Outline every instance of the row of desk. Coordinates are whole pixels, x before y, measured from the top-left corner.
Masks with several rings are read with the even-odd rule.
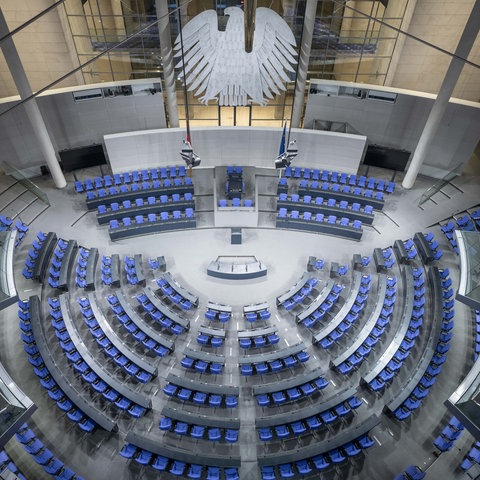
[[[156,376],[158,372],[156,366],[152,364],[142,355],[140,355],[129,347],[125,342],[120,339],[98,306],[95,295],[93,292],[88,294],[88,299],[94,316],[103,332],[110,342],[127,358],[143,370],[154,376]]]
[[[151,408],[151,401],[149,397],[123,382],[107,371],[99,360],[94,357],[81,338],[74,324],[70,311],[68,294],[66,293],[59,296],[61,310],[66,329],[76,349],[90,369],[108,385],[113,388],[121,395],[131,401],[145,408]]]
[[[180,325],[188,331],[190,327],[190,320],[182,317],[176,313],[163,303],[161,301],[155,294],[151,288],[148,286],[143,290],[148,299],[154,306],[157,310],[161,312],[164,316],[168,318],[174,322]]]
[[[187,229],[196,228],[196,221],[195,217],[187,218],[183,217],[179,219],[159,220],[152,222],[145,222],[138,224],[134,224],[127,226],[120,226],[116,228],[109,228],[109,233],[111,240],[115,240],[154,233],[158,233],[166,231],[184,230]]]
[[[57,235],[53,232],[49,232],[40,247],[33,271],[33,279],[38,281],[43,282],[46,273],[49,267],[49,262],[57,242]]]
[[[200,425],[208,427],[214,427],[228,429],[240,429],[240,421],[238,418],[220,417],[217,416],[213,417],[202,415],[197,412],[191,412],[165,406],[162,410],[161,414],[172,419],[190,424]]]
[[[194,194],[194,189],[193,185],[181,185],[179,186],[175,186],[155,188],[124,192],[111,195],[107,195],[102,197],[97,197],[86,200],[87,210],[93,210],[97,209],[99,205],[116,202],[121,203],[125,200],[134,200],[137,198],[144,198],[145,200],[150,196],[158,197],[162,195],[166,195],[170,196],[176,193],[182,195],[188,192]]]
[[[191,378],[180,377],[172,373],[168,373],[166,380],[167,382],[182,388],[188,389],[188,390],[201,392],[209,394],[214,394],[227,396],[239,396],[239,387],[228,385],[222,385],[218,384],[208,383],[201,382]]]
[[[354,240],[360,240],[362,236],[363,232],[362,228],[355,228],[349,225],[341,225],[337,223],[332,224],[324,221],[319,222],[314,219],[308,220],[288,218],[282,218],[277,216],[276,221],[276,227],[281,228],[301,230],[308,231],[351,239]]]
[[[225,359],[224,355],[213,353],[203,351],[199,351],[188,348],[190,347],[185,347],[183,353],[186,356],[192,359],[196,360],[200,360],[205,362],[209,364],[212,363],[219,364],[223,366],[225,363]]]
[[[265,362],[270,362],[274,360],[279,360],[298,353],[306,349],[306,345],[302,342],[299,342],[296,344],[283,349],[259,354],[243,356],[238,358],[238,365],[255,364]]]
[[[406,335],[412,317],[414,297],[414,283],[413,270],[410,265],[405,265],[402,270],[402,274],[404,290],[404,310],[400,322],[393,338],[388,347],[379,359],[375,363],[374,367],[367,373],[362,376],[361,382],[367,384],[374,380],[387,365],[399,348]]]
[[[306,284],[310,279],[311,277],[308,272],[304,272],[299,280],[287,291],[276,298],[277,307],[282,304],[287,300],[299,293]]]
[[[190,449],[183,448],[166,443],[162,437],[155,437],[151,435],[142,434],[131,431],[127,435],[125,441],[157,455],[165,457],[169,459],[176,460],[190,464],[207,466],[228,467],[240,467],[241,463],[241,459],[239,455],[220,454],[202,453],[201,455]]]
[[[31,296],[29,299],[31,325],[36,344],[44,363],[52,377],[59,387],[72,402],[77,407],[100,426],[107,431],[116,431],[118,428],[116,421],[109,417],[107,413],[99,410],[91,401],[86,395],[82,385],[78,389],[64,376],[63,372],[64,366],[59,365],[52,354],[47,341],[43,328],[40,300],[38,296]]]
[[[68,291],[68,283],[72,275],[72,271],[78,246],[76,240],[69,240],[63,256],[60,270],[59,281],[59,288],[63,290]]]
[[[331,359],[330,364],[331,367],[337,367],[347,360],[350,356],[354,354],[367,338],[374,327],[379,317],[383,307],[383,302],[385,298],[387,283],[386,285],[387,278],[385,274],[378,274],[378,286],[376,304],[374,309],[360,331],[356,333],[356,339],[344,352]]]
[[[273,393],[279,391],[285,391],[291,388],[296,388],[302,385],[312,381],[318,378],[323,376],[322,368],[318,367],[313,370],[302,374],[298,374],[289,378],[271,383],[262,384],[253,386],[253,394],[254,396]]]
[[[17,230],[2,232],[0,234],[0,310],[4,309],[18,301],[18,296],[15,285],[13,267],[13,259]]]
[[[296,210],[302,213],[305,212],[311,212],[313,216],[318,213],[322,213],[327,216],[330,215],[334,215],[338,217],[346,217],[353,221],[354,220],[360,220],[364,224],[372,225],[374,218],[374,214],[367,213],[350,209],[345,209],[335,206],[331,207],[324,204],[317,204],[313,201],[308,203],[298,201],[298,202],[290,200],[277,200],[277,211],[281,208],[285,208],[289,211]]]
[[[168,202],[158,202],[154,204],[145,204],[141,206],[134,205],[129,208],[120,208],[117,210],[110,210],[104,213],[97,213],[97,220],[99,224],[108,224],[111,220],[115,219],[119,220],[125,217],[130,217],[132,218],[138,215],[146,216],[151,213],[159,214],[164,211],[171,212],[177,210],[184,211],[188,208],[194,208],[195,204],[193,200],[188,201]]]
[[[150,338],[154,340],[154,341],[168,349],[172,353],[175,349],[175,344],[171,341],[166,338],[159,332],[147,323],[141,316],[137,314],[121,291],[116,292],[119,303],[127,315],[134,324],[144,333]]]
[[[293,408],[286,412],[280,414],[258,417],[255,420],[255,426],[258,428],[273,427],[279,425],[300,421],[305,419],[325,412],[346,401],[350,398],[355,395],[357,388],[352,386],[338,392],[327,400],[323,401],[318,401],[305,407],[296,409],[294,410]]]
[[[299,187],[297,193],[301,196],[309,195],[313,197],[321,196],[325,198],[334,198],[337,202],[346,201],[349,203],[358,203],[362,206],[371,205],[376,210],[382,210],[384,206],[384,200],[377,199],[373,197],[368,197],[351,193],[347,193],[339,191],[325,190],[319,188],[303,187]]]
[[[429,314],[431,329],[428,338],[428,342],[424,349],[421,357],[417,363],[414,370],[410,372],[410,377],[406,384],[402,386],[401,390],[392,401],[385,405],[384,410],[392,412],[399,408],[410,395],[418,384],[427,369],[434,354],[438,343],[442,328],[442,324],[441,320],[443,315],[443,303],[441,278],[437,267],[431,267],[428,271],[428,280],[431,288],[432,306],[433,308],[430,316]]]
[[[257,461],[259,466],[273,466],[282,464],[295,462],[301,460],[308,459],[340,447],[368,433],[381,422],[380,418],[376,415],[370,415],[360,422],[349,428],[326,439],[312,443],[307,446],[285,451],[261,454],[257,456]]]
[[[362,273],[358,271],[353,271],[353,283],[347,300],[331,321],[312,336],[312,343],[318,343],[332,333],[339,325],[350,311],[355,302],[361,285]]]
[[[318,297],[302,312],[296,315],[296,322],[299,323],[306,319],[318,309],[326,299],[330,293],[335,283],[333,279],[329,279]]]
[[[165,272],[162,277],[169,285],[174,291],[190,302],[193,306],[197,307],[199,300],[197,296],[190,292],[180,285],[175,280],[170,272]]]

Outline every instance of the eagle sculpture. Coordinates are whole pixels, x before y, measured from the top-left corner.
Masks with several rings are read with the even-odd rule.
[[[249,54],[245,51],[244,28],[244,14],[242,9],[237,7],[227,7],[224,14],[229,16],[225,31],[218,31],[217,16],[215,10],[206,10],[189,21],[182,30],[186,83],[189,91],[194,91],[194,95],[198,97],[201,103],[207,104],[211,100],[216,99],[221,106],[242,106],[252,103],[264,105],[276,94],[285,89],[284,82],[290,80],[286,72],[294,72],[293,67],[296,63],[295,38],[289,27],[282,17],[270,9],[261,7],[256,10],[255,28],[253,50]],[[175,42],[175,56],[181,58],[176,67],[182,67],[180,35]],[[182,69],[180,77],[184,78]]]

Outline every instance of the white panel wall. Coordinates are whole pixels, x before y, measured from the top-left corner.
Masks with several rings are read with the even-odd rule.
[[[121,96],[96,99],[75,103],[72,92],[63,90],[62,92],[38,97],[37,101],[50,133],[56,151],[69,148],[103,143],[103,136],[106,134],[153,128],[166,128],[165,113],[162,92],[153,95]],[[21,170],[45,164],[40,152],[39,147],[23,107],[21,106],[0,117],[0,162],[3,160]],[[4,111],[16,102],[11,101],[0,103],[0,112]],[[105,88],[113,84],[101,84]]]
[[[434,101],[434,96],[417,94],[402,90],[357,84],[343,84],[352,87],[397,92],[398,96],[395,103],[341,96],[331,96],[316,94],[309,94],[305,115],[304,128],[312,128],[314,119],[347,122],[362,134],[367,136],[369,144],[376,144],[387,147],[402,149],[413,152],[423,129]],[[448,107],[424,164],[422,171],[431,173],[436,169],[448,171],[469,160],[480,138],[480,104],[476,106],[470,102],[451,102]],[[336,82],[314,81],[326,85],[336,85]]]
[[[202,160],[202,167],[211,167],[219,165],[234,165],[268,167],[274,167],[274,161],[278,155],[282,129],[246,127],[213,127],[192,129],[192,142],[195,152]],[[115,173],[144,166],[168,165],[182,163],[180,152],[185,134],[185,129],[164,129],[108,135],[104,137],[105,144],[113,171]],[[355,174],[363,157],[367,138],[363,136],[309,130],[293,129],[291,133],[291,139],[296,139],[299,153],[295,161],[297,165],[339,170]]]

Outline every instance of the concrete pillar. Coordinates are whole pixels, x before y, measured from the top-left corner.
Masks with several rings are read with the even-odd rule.
[[[165,92],[170,128],[179,128],[179,121],[175,82],[175,77],[173,55],[169,22],[168,9],[168,4],[167,0],[156,0],[156,8],[158,23],[159,36],[163,70]]]
[[[305,89],[313,35],[317,4],[317,0],[307,0],[305,9],[303,30],[300,48],[299,50],[298,67],[294,98],[294,102],[292,114],[291,127],[296,128],[300,128],[301,119],[305,98]]]
[[[24,107],[32,127],[39,143],[41,151],[46,161],[55,184],[57,188],[64,188],[67,183],[59,165],[54,147],[51,140],[43,118],[39,109],[35,97],[24,104]],[[32,94],[32,91],[19,56],[12,38],[8,38],[2,43],[1,47],[8,67],[21,99],[29,98]],[[2,11],[0,7],[0,35],[5,35],[9,33],[9,29]]]
[[[480,29],[480,0],[476,0],[466,24],[463,32],[455,51],[456,56],[452,58],[436,99],[414,152],[412,159],[402,184],[404,188],[409,189],[413,187],[419,171],[421,167],[442,119],[455,86],[464,66],[464,61],[468,56]]]

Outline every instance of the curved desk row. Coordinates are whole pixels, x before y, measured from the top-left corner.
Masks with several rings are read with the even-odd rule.
[[[329,223],[325,221],[317,221],[313,219],[309,220],[300,219],[300,218],[295,219],[290,217],[283,218],[277,216],[276,221],[276,227],[279,228],[292,229],[315,232],[355,240],[360,240],[362,236],[363,232],[362,228],[358,228],[348,225],[343,225],[336,223]]]
[[[206,307],[208,309],[213,310],[220,313],[223,312],[227,313],[232,314],[233,310],[233,308],[229,305],[220,304],[209,301],[208,300]]]
[[[297,375],[293,377],[275,382],[271,383],[257,385],[253,386],[253,394],[254,396],[271,393],[279,391],[283,391],[287,390],[291,388],[295,388],[321,377],[323,373],[322,369],[319,367],[315,369],[302,375]]]
[[[385,412],[388,410],[392,412],[399,408],[410,395],[418,384],[427,369],[434,354],[438,343],[442,328],[442,323],[441,321],[443,309],[443,302],[441,278],[437,267],[431,267],[428,272],[428,279],[430,284],[432,295],[432,302],[433,310],[430,316],[431,322],[431,329],[427,344],[422,354],[413,371],[410,371],[410,378],[393,400],[388,403],[384,408]]]
[[[341,308],[336,314],[331,321],[316,333],[312,338],[312,343],[317,343],[332,333],[339,325],[350,311],[354,304],[360,288],[362,277],[362,273],[358,271],[353,272],[354,279],[349,295],[348,299]]]
[[[183,230],[185,229],[196,228],[196,222],[195,217],[189,218],[183,217],[179,219],[160,220],[152,222],[145,222],[138,224],[134,224],[127,226],[120,226],[117,228],[109,228],[109,233],[111,240],[115,240],[154,233],[158,233],[166,231]]]
[[[107,431],[114,431],[118,428],[116,422],[98,409],[86,398],[86,393],[84,389],[78,390],[66,379],[62,372],[62,367],[59,366],[52,355],[43,331],[41,313],[41,305],[38,296],[31,296],[29,300],[31,325],[36,344],[44,363],[52,377],[64,393],[78,408],[99,425]]]
[[[190,321],[181,317],[167,306],[161,302],[150,287],[147,286],[144,291],[148,299],[155,307],[159,311],[175,323],[179,324],[187,330],[190,328]]]
[[[127,358],[143,370],[154,376],[158,374],[157,367],[151,364],[145,357],[140,355],[131,349],[120,339],[111,326],[98,306],[94,293],[89,293],[88,298],[93,314],[103,332],[110,342]]]
[[[302,213],[305,212],[310,212],[313,214],[322,213],[326,216],[330,215],[334,215],[338,217],[346,217],[352,220],[360,220],[364,224],[372,225],[374,219],[374,215],[370,213],[364,213],[366,212],[352,210],[351,208],[345,209],[335,206],[331,207],[324,204],[318,204],[314,201],[305,203],[300,201],[296,202],[291,200],[277,200],[277,211],[281,208],[285,208],[288,210],[296,210]]]
[[[161,414],[172,419],[190,424],[200,425],[210,427],[240,429],[240,420],[237,418],[232,418],[210,417],[202,415],[197,412],[191,412],[165,406],[162,410]]]
[[[254,364],[263,362],[267,362],[279,359],[282,359],[289,356],[294,355],[306,349],[306,345],[302,342],[299,342],[296,344],[288,347],[284,349],[253,355],[244,356],[238,358],[238,365],[249,364]]]
[[[13,259],[16,234],[16,230],[5,232],[0,233],[0,310],[4,309],[18,301],[18,295],[15,286],[13,268]]]
[[[249,330],[239,330],[237,333],[238,339],[246,338],[250,338],[262,336],[266,336],[272,334],[277,333],[278,329],[275,325],[267,327]]]
[[[86,284],[86,289],[95,289],[95,273],[96,267],[99,257],[98,248],[89,248],[89,255],[87,260],[86,271],[86,278],[85,276]],[[111,267],[112,273],[112,284],[114,275],[113,274],[114,271],[113,258]]]
[[[222,329],[209,327],[203,325],[199,327],[198,331],[199,333],[219,338],[223,338],[223,340],[226,336],[226,331]]]
[[[276,298],[277,306],[281,305],[286,301],[301,291],[301,290],[311,278],[310,274],[308,272],[304,272],[299,280],[286,292],[282,294]]]
[[[303,408],[288,411],[279,414],[261,417],[256,417],[255,422],[256,428],[272,427],[278,425],[300,421],[331,409],[340,404],[346,401],[356,394],[357,388],[353,386],[345,389],[337,393],[325,401],[318,401]]]
[[[176,193],[182,195],[188,192],[194,194],[194,189],[193,185],[182,185],[178,186],[172,186],[156,188],[133,190],[135,191],[130,191],[107,195],[102,197],[96,197],[86,200],[87,209],[92,210],[97,209],[98,206],[107,203],[105,202],[111,203],[115,202],[120,203],[125,200],[129,200],[131,201],[141,197],[146,198],[149,196],[157,196],[166,195],[170,196]]]
[[[108,224],[111,220],[115,219],[119,220],[125,217],[130,217],[132,218],[138,215],[147,216],[151,213],[159,214],[164,211],[171,212],[176,210],[185,211],[186,208],[194,208],[195,204],[193,200],[188,201],[166,202],[158,202],[154,204],[145,204],[141,206],[132,205],[130,208],[120,208],[116,210],[111,210],[104,213],[97,213],[97,220],[99,224]]]
[[[197,452],[177,447],[172,445],[166,444],[162,438],[147,437],[147,436],[133,432],[129,432],[126,437],[125,441],[138,447],[160,456],[190,464],[209,466],[228,467],[240,467],[241,463],[241,458],[237,455],[232,455],[222,454],[220,455],[201,453],[201,455]]]
[[[385,297],[387,284],[387,278],[385,274],[378,274],[378,283],[376,305],[370,316],[363,326],[360,332],[356,332],[356,339],[349,347],[349,348],[342,353],[331,359],[330,366],[337,367],[345,361],[352,355],[354,354],[367,338],[375,325],[379,317],[383,307],[383,302]]]
[[[156,330],[147,323],[141,316],[136,313],[122,292],[115,293],[119,303],[127,315],[134,324],[143,332],[149,337],[172,352],[175,350],[175,344],[171,341],[162,336],[161,333]]]
[[[268,310],[269,306],[267,302],[262,302],[260,303],[243,306],[243,313],[244,315],[248,313],[256,313],[264,310]]]
[[[89,368],[108,385],[113,388],[124,397],[145,408],[151,408],[151,401],[149,397],[139,392],[134,390],[129,386],[121,381],[104,369],[103,365],[94,357],[86,346],[79,334],[73,322],[70,312],[68,294],[63,294],[59,296],[60,303],[60,307],[65,325],[67,331],[75,347]]]
[[[193,305],[197,307],[198,305],[198,297],[187,290],[183,287],[175,280],[170,272],[165,272],[162,277],[170,286],[173,290],[187,300]]]
[[[33,279],[37,280],[40,282],[42,282],[48,269],[49,261],[52,254],[55,248],[57,241],[57,235],[53,232],[48,232],[46,239],[42,243],[38,253],[39,253],[33,271]]]
[[[414,236],[413,240],[416,247],[418,253],[424,264],[428,264],[434,260],[434,254],[431,248],[429,242],[425,238],[422,232],[417,232]]]
[[[331,279],[329,279],[318,297],[302,312],[296,315],[296,319],[297,323],[301,322],[308,317],[317,310],[326,299],[330,293],[332,289],[335,282]]]
[[[353,427],[343,431],[327,439],[313,443],[305,447],[297,448],[293,450],[262,454],[257,456],[258,466],[268,466],[284,464],[314,457],[340,447],[366,434],[380,423],[380,418],[375,415],[371,415]]]
[[[183,353],[186,356],[192,359],[196,360],[200,360],[209,363],[214,363],[224,365],[225,363],[225,359],[224,355],[200,351],[193,350],[188,347],[185,347]]]
[[[299,187],[297,193],[301,196],[309,195],[313,197],[322,196],[330,198],[334,198],[337,202],[346,201],[349,203],[358,203],[362,206],[371,205],[376,210],[382,210],[385,204],[384,200],[377,199],[373,197],[367,197],[363,195],[357,195],[353,193],[349,193],[331,190],[324,190],[320,188],[304,187]]]
[[[166,379],[166,381],[180,387],[188,389],[194,391],[223,395],[232,395],[238,397],[239,393],[239,387],[200,382],[191,378],[179,377],[172,373],[169,373]]]
[[[68,282],[72,275],[72,270],[75,258],[77,246],[77,242],[74,240],[70,240],[67,244],[62,261],[60,269],[59,282],[59,288],[68,291]]]
[[[412,317],[414,298],[414,283],[413,270],[411,266],[405,265],[403,268],[402,273],[405,296],[404,310],[401,319],[394,337],[385,351],[375,364],[373,369],[366,374],[362,376],[361,382],[367,384],[368,384],[385,368],[399,348],[406,335]]]

